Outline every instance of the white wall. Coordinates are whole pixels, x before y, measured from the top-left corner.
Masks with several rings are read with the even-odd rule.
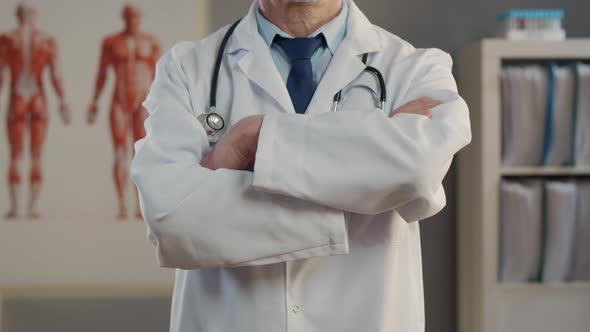
[[[29,0],[38,12],[38,28],[55,37],[59,48],[59,60],[63,77],[65,94],[72,113],[70,126],[64,127],[58,114],[56,97],[46,74],[45,79],[49,121],[48,132],[43,151],[44,180],[40,206],[42,218],[35,222],[7,222],[0,218],[0,297],[2,287],[33,287],[41,292],[51,288],[76,284],[78,295],[95,294],[100,288],[84,290],[87,285],[143,283],[172,282],[174,271],[158,269],[154,248],[147,242],[145,225],[139,221],[121,223],[116,221],[117,204],[112,176],[113,153],[108,118],[114,74],[109,72],[107,83],[100,100],[98,118],[93,128],[86,125],[87,107],[93,93],[101,41],[107,35],[120,31],[123,26],[121,10],[126,0]],[[5,305],[0,307],[0,326],[4,324],[4,331],[89,331],[88,323],[93,321],[95,330],[129,331],[136,325],[140,331],[160,330],[168,323],[169,299],[110,299],[92,300],[79,297],[61,300],[36,298],[34,290],[21,297],[12,289],[5,292]],[[143,11],[142,30],[156,36],[164,52],[179,40],[195,40],[206,35],[209,27],[208,0],[176,0],[172,2],[157,0],[134,1]],[[8,210],[7,173],[8,147],[5,126],[9,89],[6,80],[0,95],[0,210],[0,217]],[[15,11],[17,0],[1,0],[0,5],[0,32],[10,31],[17,26]],[[22,184],[21,209],[25,203],[29,171],[28,147],[21,170]],[[128,181],[128,212],[133,215],[135,207],[132,183]],[[28,129],[24,141],[28,144]]]
[[[590,27],[586,17],[590,7],[588,0],[503,0],[495,1],[451,0],[447,1],[427,0],[356,0],[359,6],[373,22],[420,46],[436,46],[453,52],[463,45],[489,34],[493,30],[495,13],[509,8],[562,7],[566,9],[566,27],[573,36],[590,35]],[[448,206],[438,216],[422,224],[422,242],[423,246],[427,319],[427,331],[456,331],[455,304],[455,208],[454,177],[461,174],[453,170],[444,183],[448,196]],[[74,301],[75,306],[63,301],[17,302],[10,301],[4,310],[17,321],[24,321],[32,314],[50,309],[57,320],[53,326],[64,332],[84,330],[86,320],[94,325],[105,328],[96,330],[127,331],[132,329],[117,328],[117,324],[108,322],[109,317],[118,317],[123,311],[136,325],[136,331],[163,331],[167,323],[169,298],[158,300],[113,300],[104,305],[94,305],[92,301]],[[250,0],[212,0],[210,11],[211,26],[215,29],[232,21],[243,14],[250,4]],[[11,1],[3,0],[0,4],[0,29],[6,24],[6,15],[11,18],[10,14],[4,14],[5,3]],[[195,20],[190,12],[183,18],[175,18],[173,22],[178,24]],[[25,331],[13,322],[10,329],[2,332],[18,332]],[[77,306],[82,309],[74,311],[73,316],[68,315]],[[147,323],[143,317],[155,318]],[[84,103],[89,89],[85,87]],[[152,324],[157,319],[161,324]],[[102,2],[96,1],[97,7]]]

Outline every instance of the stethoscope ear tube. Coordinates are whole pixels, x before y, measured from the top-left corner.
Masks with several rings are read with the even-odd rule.
[[[373,74],[376,76],[379,82],[380,92],[380,102],[379,107],[381,111],[384,111],[386,100],[386,91],[385,82],[383,76],[379,70],[374,67],[367,65],[364,70]],[[339,103],[342,97],[342,90],[339,90],[335,95],[333,99],[333,103],[332,110],[333,112],[337,111]],[[362,56],[362,62],[366,65],[368,54],[364,53]]]
[[[374,67],[370,66],[365,67],[365,71],[368,71],[372,73],[376,76],[379,81],[380,89],[380,94],[381,110],[383,110],[385,102],[386,102],[386,95],[385,82],[383,76],[379,70]]]
[[[332,112],[333,112],[337,111],[338,107],[338,104],[341,99],[342,95],[342,90],[339,90],[335,95],[333,99],[333,101]]]
[[[219,74],[222,60],[227,43],[230,37],[237,26],[240,22],[241,18],[232,24],[225,34],[223,38],[218,51],[214,68],[212,76],[209,108],[213,110],[216,106],[216,95],[218,83]]]

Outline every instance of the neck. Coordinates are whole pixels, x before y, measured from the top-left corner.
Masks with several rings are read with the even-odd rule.
[[[273,0],[259,0],[260,9],[264,17],[288,34],[295,37],[306,37],[331,20],[338,15],[342,7],[342,0],[311,0],[307,1]]]

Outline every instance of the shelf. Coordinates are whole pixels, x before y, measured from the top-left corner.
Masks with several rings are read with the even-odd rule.
[[[540,291],[545,290],[590,290],[590,281],[575,281],[573,282],[549,283],[531,282],[527,283],[523,282],[506,282],[504,283],[500,282],[496,285],[501,288],[505,290],[515,291],[520,290]]]
[[[553,60],[560,59],[581,59],[585,60],[590,59],[590,39],[586,38],[569,38],[563,41],[521,40],[521,41],[498,38],[488,38],[476,44],[472,45],[472,47],[480,48],[486,55],[490,55],[500,59],[539,59],[544,60],[549,59]]]
[[[163,283],[143,284],[135,284],[131,283],[121,284],[79,284],[55,285],[17,286],[4,288],[0,288],[0,293],[4,299],[28,299],[33,298],[37,299],[46,298],[59,299],[82,298],[122,298],[127,297],[131,298],[160,297],[171,297],[174,285],[173,283]]]
[[[517,166],[513,166],[509,167],[501,167],[501,174],[506,177],[509,176],[590,176],[590,168],[557,167]]]

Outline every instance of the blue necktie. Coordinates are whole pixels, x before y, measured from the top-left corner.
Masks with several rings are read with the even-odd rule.
[[[285,52],[291,61],[291,69],[288,76],[287,83],[287,88],[296,112],[301,114],[305,113],[314,93],[315,89],[311,62],[311,58],[315,51],[324,44],[323,35],[319,35],[313,38],[286,38],[276,35],[273,41],[277,43]]]

